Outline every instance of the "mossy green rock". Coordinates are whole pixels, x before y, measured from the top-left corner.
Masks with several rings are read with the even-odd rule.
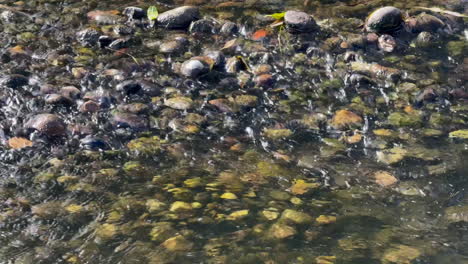
[[[290,209],[285,209],[287,210],[284,210],[279,220],[281,222],[287,223],[302,224],[309,224],[313,222],[313,220],[312,216],[308,215],[308,214]]]
[[[112,224],[105,223],[97,227],[96,232],[96,239],[100,241],[107,241],[114,238],[118,233],[119,231],[118,227],[116,225]]]
[[[276,140],[290,137],[293,133],[292,130],[288,129],[274,129],[270,128],[264,130],[263,133],[265,136],[266,137],[273,140]]]
[[[458,56],[466,55],[468,52],[468,42],[464,41],[451,41],[447,43],[447,50],[450,56],[455,57],[460,57]]]
[[[193,243],[187,240],[184,236],[180,235],[176,235],[178,236],[172,237],[163,242],[162,245],[165,248],[170,251],[174,251],[179,252],[188,251],[193,247]]]
[[[398,127],[419,127],[422,123],[422,119],[420,118],[422,117],[417,114],[409,114],[397,112],[394,112],[388,116],[388,122],[392,125]]]
[[[449,207],[445,210],[444,219],[450,223],[455,222],[468,222],[468,205],[464,205],[466,206],[453,206]]]
[[[380,151],[377,152],[377,157],[378,161],[379,161],[386,164],[394,164],[399,162],[405,158],[408,151],[402,148],[398,147],[393,148]]]
[[[268,231],[268,235],[270,238],[279,239],[279,240],[289,238],[297,234],[297,230],[292,226],[280,223],[276,223],[272,225]]]
[[[154,155],[159,153],[161,149],[161,145],[160,138],[156,136],[152,136],[154,137],[143,137],[132,140],[127,144],[128,149],[131,151],[138,154],[150,155]]]
[[[460,130],[454,131],[449,133],[449,137],[451,138],[468,139],[468,129],[462,129],[464,130]]]

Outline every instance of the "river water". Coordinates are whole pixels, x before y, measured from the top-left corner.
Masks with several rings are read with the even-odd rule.
[[[281,1],[277,0],[217,1],[194,0],[148,1],[0,0],[0,140],[0,263],[159,263],[350,263],[406,263],[457,264],[468,263],[468,82],[467,1],[347,1],[329,0]],[[444,25],[430,32],[430,41],[418,42],[418,34],[394,34],[397,48],[389,53],[370,40],[374,36],[363,31],[366,18],[375,9],[389,5],[399,8],[407,20],[425,12],[438,18]],[[147,19],[129,22],[123,13],[124,7],[135,6],[146,10],[152,4],[161,12],[184,5],[199,5],[201,14],[219,27],[227,21],[237,22],[239,33],[193,32],[151,26]],[[181,64],[192,57],[203,55],[207,51],[220,51],[236,65],[226,71],[208,59],[209,73],[195,78],[184,77],[180,72]],[[320,29],[310,34],[291,33],[267,15],[301,9],[314,17]],[[91,28],[112,40],[122,38],[126,44],[105,48],[80,42],[77,32]],[[66,126],[57,128],[56,123],[28,128],[28,120],[36,120],[41,113],[55,114]],[[177,45],[176,36],[185,40],[172,52],[163,52],[164,44]],[[140,83],[122,86],[128,80]]]

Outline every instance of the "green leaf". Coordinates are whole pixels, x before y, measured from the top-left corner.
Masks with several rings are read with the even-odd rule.
[[[150,6],[147,11],[147,16],[149,20],[156,20],[159,14],[159,13],[156,6]]]
[[[285,14],[285,12],[281,12],[283,13],[276,13],[269,15],[266,16],[271,17],[277,20],[282,20],[284,18]]]

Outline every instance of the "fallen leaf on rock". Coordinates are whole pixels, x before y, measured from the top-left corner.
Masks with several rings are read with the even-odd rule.
[[[8,140],[8,144],[11,148],[16,149],[20,149],[25,147],[29,147],[33,145],[33,143],[29,140],[25,138],[19,137],[13,137]]]

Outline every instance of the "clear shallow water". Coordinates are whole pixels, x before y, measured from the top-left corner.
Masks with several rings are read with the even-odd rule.
[[[270,89],[261,89],[248,82],[235,89],[221,84],[222,74],[189,81],[174,73],[173,62],[181,62],[209,48],[220,49],[233,37],[191,36],[189,54],[166,57],[150,43],[168,39],[175,31],[138,29],[136,40],[122,57],[105,50],[82,48],[75,40],[75,32],[91,25],[85,14],[93,10],[121,10],[129,4],[147,8],[147,3],[123,1],[81,2],[28,1],[23,6],[6,1],[0,3],[37,17],[34,23],[2,24],[2,52],[10,57],[2,59],[1,74],[24,73],[37,82],[17,90],[2,87],[2,130],[8,140],[31,114],[41,112],[58,113],[70,126],[68,136],[54,141],[31,138],[34,146],[16,150],[3,146],[1,150],[0,262],[13,263],[468,263],[466,140],[448,137],[450,132],[466,129],[466,98],[452,95],[455,89],[466,90],[466,53],[452,49],[464,41],[461,32],[440,36],[438,45],[428,49],[410,47],[388,55],[366,46],[354,48],[364,63],[375,63],[402,71],[396,82],[380,77],[378,71],[355,70],[370,65],[345,63],[340,41],[351,43],[361,32],[362,20],[375,8],[390,4],[415,15],[414,3],[389,1],[308,3],[291,1],[214,4],[200,2],[203,14],[240,22],[250,34],[272,22],[262,22],[260,15],[291,9],[303,9],[316,16],[323,30],[320,35],[298,37],[273,30],[271,39],[261,42],[245,41],[238,51],[226,55],[242,55],[252,69],[263,63],[270,64],[277,82]],[[38,91],[45,82],[57,86],[74,85],[84,93],[102,89],[111,92],[110,108],[95,114],[79,113],[76,104],[68,107],[47,105]],[[118,106],[125,103],[144,103],[149,109],[138,114],[151,121],[149,128],[142,131],[115,128],[109,122]],[[113,89],[123,79],[146,78],[164,87],[160,96],[123,96]],[[73,125],[88,126],[91,134],[103,138],[110,149],[102,151],[85,151],[80,141],[86,132],[77,132]],[[346,109],[362,118],[349,128],[332,128],[336,111]],[[163,101],[178,94],[192,98],[195,106],[185,111],[170,109]],[[426,1],[417,6],[438,6],[466,14],[466,2],[440,3]],[[375,82],[368,86],[351,85],[351,72],[366,73]],[[225,98],[241,109],[224,112],[212,106],[209,100]],[[14,58],[8,48],[23,46],[30,58]],[[431,88],[437,97],[419,101],[420,92]],[[255,103],[242,107],[240,95],[256,96]],[[73,75],[72,68],[83,68],[92,74],[81,76]],[[158,4],[161,10],[183,4],[164,2]],[[229,76],[243,80],[243,72]],[[115,75],[110,69],[122,71]]]

